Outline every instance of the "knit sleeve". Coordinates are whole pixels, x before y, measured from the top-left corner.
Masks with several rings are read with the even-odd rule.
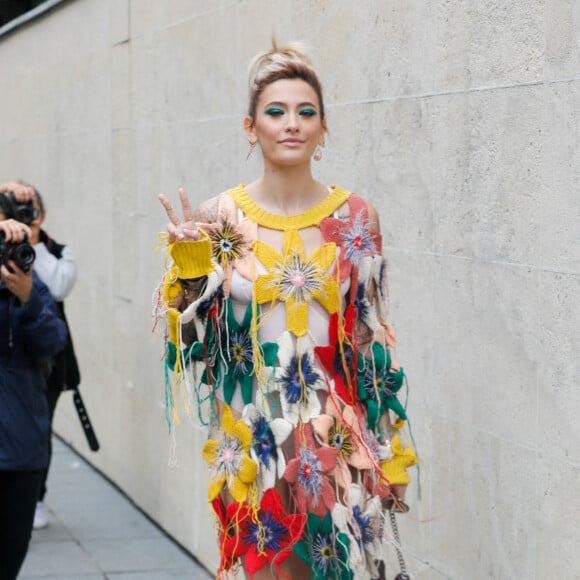
[[[407,402],[408,397],[407,378],[404,369],[395,358],[396,337],[393,326],[389,323],[387,262],[382,252],[381,236],[377,233],[374,246],[368,245],[371,250],[352,264],[351,283],[351,300],[357,308],[357,341],[359,349],[357,373],[359,398],[366,408],[368,427],[377,434],[379,440],[388,442],[391,456],[381,461],[381,470],[391,485],[407,485],[410,479],[407,469],[418,462],[405,425],[408,421]],[[363,209],[360,214],[351,216],[351,221],[356,224],[359,218],[359,231],[364,233],[363,225],[367,215]]]
[[[166,247],[166,270],[156,293],[155,318],[164,322],[165,330],[165,352],[166,414],[169,426],[179,422],[177,399],[180,391],[183,410],[188,414],[190,406],[186,386],[190,381],[190,372],[194,371],[196,361],[204,360],[212,346],[213,329],[217,322],[216,317],[217,307],[222,297],[223,270],[212,255],[212,247],[210,237],[200,228],[201,239],[168,243]]]
[[[350,278],[350,302],[356,313],[356,326],[355,341],[357,348],[357,398],[365,410],[368,428],[375,433],[377,440],[385,443],[390,451],[381,461],[381,469],[385,477],[391,485],[406,485],[410,480],[406,469],[418,461],[404,427],[408,420],[407,409],[407,382],[404,369],[395,358],[396,339],[393,328],[388,319],[388,297],[387,264],[382,251],[382,239],[379,229],[377,212],[357,195],[353,194],[345,211],[335,219],[326,219],[321,228],[326,239],[334,239],[341,247],[337,276],[343,279],[347,274]]]

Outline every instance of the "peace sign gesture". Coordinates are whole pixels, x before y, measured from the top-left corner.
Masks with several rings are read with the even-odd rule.
[[[191,206],[184,188],[180,188],[178,191],[181,203],[183,218],[182,222],[177,212],[169,200],[164,194],[160,194],[158,197],[165,210],[170,221],[167,225],[167,230],[169,235],[168,242],[191,240],[199,240],[201,235],[195,223]]]

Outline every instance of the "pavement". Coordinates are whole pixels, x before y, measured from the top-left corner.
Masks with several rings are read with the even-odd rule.
[[[188,553],[170,538],[119,490],[82,458],[58,438],[54,436],[52,461],[49,477],[46,503],[50,513],[50,523],[46,528],[34,531],[29,550],[18,580],[172,580],[185,579],[190,580],[215,578]]]

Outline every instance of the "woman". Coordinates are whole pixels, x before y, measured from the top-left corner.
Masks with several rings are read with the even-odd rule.
[[[31,233],[27,226],[13,219],[7,219],[0,208],[0,485],[0,580],[15,580],[28,548],[36,504],[44,470],[48,463],[48,442],[49,416],[45,393],[46,387],[40,359],[53,355],[64,347],[67,334],[65,324],[59,318],[49,291],[29,266],[21,269],[13,258],[19,255],[18,249]]]
[[[328,187],[312,178],[311,159],[321,159],[327,128],[321,85],[311,63],[299,45],[287,45],[256,56],[250,69],[250,105],[244,124],[251,151],[259,144],[264,164],[264,174],[252,183],[231,188],[192,211],[185,191],[179,190],[183,220],[164,195],[159,196],[170,220],[167,237],[170,266],[159,289],[158,304],[167,321],[168,338],[166,354],[167,376],[168,421],[176,423],[178,387],[182,380],[193,387],[200,404],[200,416],[211,428],[203,453],[211,470],[209,494],[218,526],[221,557],[219,573],[229,573],[240,559],[252,578],[362,578],[379,577],[378,567],[384,558],[384,508],[406,509],[402,495],[409,480],[404,467],[416,461],[412,449],[403,447],[401,428],[407,416],[396,395],[405,374],[392,357],[394,338],[386,319],[385,271],[377,211],[368,203],[338,186]]]

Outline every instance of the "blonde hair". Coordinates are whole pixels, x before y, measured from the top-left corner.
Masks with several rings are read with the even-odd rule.
[[[301,79],[310,85],[316,92],[319,100],[321,119],[325,119],[322,91],[322,86],[304,46],[298,42],[290,42],[281,46],[277,45],[275,38],[272,38],[272,49],[259,53],[252,59],[249,69],[249,102],[248,115],[254,120],[259,98],[265,87],[278,80],[285,79]]]

